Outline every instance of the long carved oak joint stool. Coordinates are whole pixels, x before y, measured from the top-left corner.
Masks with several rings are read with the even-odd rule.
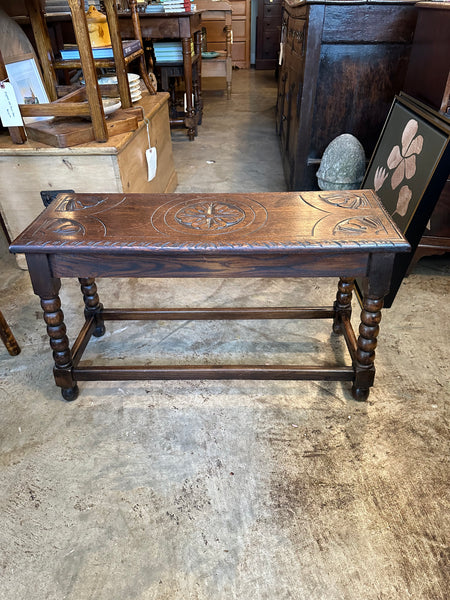
[[[12,253],[25,253],[34,291],[40,298],[54,359],[54,377],[66,401],[78,396],[78,382],[84,380],[182,379],[308,379],[352,381],[352,394],[356,400],[366,400],[374,380],[374,362],[383,298],[388,293],[395,254],[409,251],[409,246],[371,190],[353,191],[247,194],[61,194],[10,246]],[[332,319],[334,332],[344,336],[352,361],[351,366],[241,365],[189,366],[101,366],[83,365],[81,358],[91,336],[103,336],[106,320],[239,319]],[[100,304],[95,277],[272,277],[340,277],[334,305],[329,307],[142,309],[107,309]],[[78,277],[83,295],[86,321],[71,349],[69,344],[59,295],[62,277]],[[354,333],[350,319],[354,278],[361,278],[364,297],[358,338]]]

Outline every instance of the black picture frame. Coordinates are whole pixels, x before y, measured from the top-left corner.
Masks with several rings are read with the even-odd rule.
[[[361,187],[363,189],[374,189],[384,206],[411,246],[411,252],[406,254],[398,254],[395,259],[390,291],[385,298],[384,308],[391,307],[403,279],[406,275],[416,249],[423,235],[449,174],[450,156],[450,119],[444,115],[402,92],[395,97],[366,171]],[[356,280],[355,290],[360,301],[363,295],[364,281]]]

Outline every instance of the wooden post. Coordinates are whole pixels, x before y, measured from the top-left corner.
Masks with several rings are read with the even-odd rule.
[[[68,0],[69,6],[71,11],[74,30],[77,43],[80,55],[80,59],[86,85],[86,94],[90,110],[95,139],[100,142],[107,141],[108,137],[107,129],[101,96],[97,79],[97,75],[92,52],[87,23],[84,8],[84,2],[82,3],[78,0]]]
[[[41,65],[45,87],[50,101],[57,101],[57,78],[53,67],[54,57],[47,26],[46,25],[40,2],[39,0],[26,0],[26,5],[30,19],[31,24]]]
[[[128,76],[125,62],[123,54],[123,48],[119,28],[116,4],[114,0],[104,0],[104,4],[106,12],[114,58],[120,97],[123,109],[132,107],[131,98],[129,89]]]
[[[137,4],[136,0],[129,0],[129,4],[131,12],[131,16],[133,25],[133,30],[136,38],[140,41],[143,52],[144,52],[144,46],[143,42],[141,29],[140,24],[139,15],[137,11]],[[156,90],[153,85],[150,79],[148,72],[146,63],[145,54],[143,53],[140,58],[140,63],[139,64],[141,76],[150,94],[155,94]]]

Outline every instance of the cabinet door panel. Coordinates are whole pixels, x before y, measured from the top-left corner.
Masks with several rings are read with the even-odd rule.
[[[241,41],[246,39],[246,24],[245,20],[233,20],[232,23],[233,38],[233,42],[237,41]]]
[[[232,60],[235,61],[245,61],[246,55],[246,42],[234,42],[232,46]]]

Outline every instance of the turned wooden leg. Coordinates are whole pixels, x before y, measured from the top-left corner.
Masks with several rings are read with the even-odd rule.
[[[346,315],[350,319],[352,310],[351,306],[352,296],[355,281],[354,278],[340,278],[338,285],[338,290],[335,301],[333,306],[335,313],[333,324],[333,330],[335,334],[343,334],[342,323],[342,315]]]
[[[194,32],[194,50],[198,58],[195,66],[194,87],[194,92],[196,111],[198,115],[198,125],[202,124],[203,103],[201,85],[201,71],[202,63],[201,54],[202,40],[201,31]]]
[[[3,342],[9,354],[12,356],[18,355],[21,351],[21,350],[18,344],[1,311],[0,312],[0,338]]]
[[[61,392],[65,400],[71,401],[77,398],[79,391],[76,382],[72,376],[72,358],[65,326],[63,313],[61,309],[61,302],[59,296],[57,295],[51,298],[41,298],[41,306],[44,312],[44,319],[47,325],[47,332],[49,336],[55,364],[54,370],[55,384],[62,388]]]
[[[357,400],[366,400],[369,394],[370,388],[373,384],[375,373],[374,361],[375,359],[375,349],[377,345],[377,337],[379,333],[379,324],[381,320],[381,311],[383,304],[383,298],[374,299],[370,298],[365,298],[361,315],[361,321],[359,329],[359,336],[357,342],[357,349],[355,366],[355,377],[352,389],[352,395]]]
[[[103,322],[102,313],[103,306],[99,301],[99,297],[97,293],[97,288],[94,278],[79,278],[80,287],[83,294],[83,298],[85,306],[84,314],[86,319],[88,320],[92,317],[94,318],[96,325],[93,335],[96,337],[100,337],[104,335],[105,331],[104,320]]]

